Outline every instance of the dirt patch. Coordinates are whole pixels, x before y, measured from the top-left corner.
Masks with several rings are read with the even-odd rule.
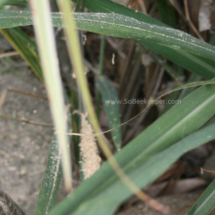
[[[1,118],[0,119],[0,180],[0,187],[13,198],[16,203],[23,209],[26,214],[33,214],[36,204],[44,172],[46,165],[49,146],[53,132],[52,128],[31,125]],[[15,93],[13,92],[9,92],[5,103],[0,113],[19,118],[25,118],[37,122],[51,123],[51,117],[48,102],[46,101]],[[11,88],[17,89],[42,95],[46,94],[45,88],[37,78],[26,68],[21,72],[9,72],[0,74],[0,93],[2,93],[4,89]]]

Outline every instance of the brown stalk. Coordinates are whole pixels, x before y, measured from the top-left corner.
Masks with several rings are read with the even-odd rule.
[[[191,20],[189,12],[188,4],[187,0],[184,0],[185,13],[186,19],[188,23],[192,29],[198,37],[200,40],[204,41],[203,37],[201,35],[198,31],[195,26]]]

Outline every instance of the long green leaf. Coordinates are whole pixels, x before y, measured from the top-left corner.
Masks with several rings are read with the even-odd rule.
[[[110,128],[110,129],[114,129],[114,130],[111,131],[112,138],[114,142],[115,146],[118,151],[121,149],[121,129],[120,127],[116,129],[115,130],[114,128],[120,124],[120,115],[119,104],[116,102],[119,100],[117,94],[117,93],[113,85],[108,79],[103,76],[99,76],[97,82],[97,86],[102,96],[103,104],[105,108],[105,112],[106,112]]]
[[[148,42],[149,41],[146,42],[142,41],[142,45],[143,44],[152,50],[158,53],[172,61],[178,65],[182,67],[207,79],[213,78],[215,75],[215,62],[210,60],[210,61],[207,60],[201,57],[194,55],[190,53],[184,52],[181,50],[175,50],[171,48],[167,47],[165,49],[160,45]],[[128,8],[124,6],[108,0],[87,0],[86,5],[86,6],[89,10],[93,12],[112,13],[116,13],[134,18],[140,21],[160,26],[168,27],[168,26],[164,24],[153,18],[138,12]],[[76,3],[76,0],[72,0],[75,1]]]
[[[78,28],[82,30],[118,37],[135,39],[142,43],[148,44],[161,45],[163,49],[168,48],[174,49],[182,53],[185,51],[204,58],[214,61],[215,59],[215,48],[212,46],[197,39],[193,37],[188,34],[181,31],[142,22],[132,18],[125,16],[117,14],[103,13],[76,13],[75,16],[76,23]],[[0,11],[0,28],[8,28],[23,25],[28,25],[32,24],[31,13],[25,11],[21,11],[22,13],[18,11]],[[54,26],[58,27],[62,27],[62,23],[61,21],[62,15],[58,13],[52,13],[53,21]]]
[[[156,176],[156,172],[159,171],[160,165],[155,171],[151,171],[149,164],[147,175],[143,170],[146,163],[153,155],[156,161],[156,154],[161,152],[169,147],[190,133],[196,130],[208,120],[211,116],[215,114],[214,106],[215,104],[215,86],[213,85],[201,87],[183,99],[181,104],[176,105],[162,116],[154,123],[143,132],[139,136],[133,140],[116,155],[116,158],[120,165],[129,177],[141,188],[155,179],[149,175],[149,171]],[[131,195],[131,193],[118,178],[107,161],[90,179],[80,185],[73,195],[69,197],[64,201],[49,214],[53,215],[62,214],[62,215],[67,214],[79,215],[84,214],[94,215],[95,214],[110,215],[121,202]],[[167,157],[163,157],[166,164],[170,165],[171,161],[168,161]],[[179,152],[181,153],[187,152],[182,147]],[[176,154],[170,154],[170,155],[174,157]],[[162,160],[157,160],[158,164]],[[208,135],[208,140],[210,140],[210,136]],[[210,130],[210,135],[213,135]]]
[[[209,214],[212,209],[214,208],[215,204],[215,179],[208,187],[196,202],[192,207],[187,214],[188,215],[205,215]]]
[[[12,28],[8,29],[10,30],[12,35],[20,40],[25,44],[26,44],[26,46],[30,48],[34,54],[35,56],[36,54],[38,59],[39,59],[37,53],[38,55],[38,52],[36,44],[29,36],[25,33],[24,32],[22,29],[18,28]]]
[[[0,29],[0,31],[11,44],[19,53],[22,57],[29,65],[39,79],[43,82],[43,78],[42,71],[37,53],[37,51],[35,43],[19,28],[13,28],[11,29]]]
[[[175,8],[174,8],[169,4],[168,3],[166,0],[156,0],[156,2],[159,12],[162,22],[174,28],[177,28],[177,17]]]
[[[54,206],[55,205],[58,192],[62,178],[61,159],[60,151],[59,148],[56,136],[53,136],[49,152],[48,161],[45,173],[40,191],[40,192],[36,208],[34,214],[35,215],[43,215],[48,213]]]

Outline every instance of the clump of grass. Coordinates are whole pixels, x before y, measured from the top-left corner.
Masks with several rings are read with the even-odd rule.
[[[122,115],[123,126],[137,117],[137,121],[118,132],[122,137],[115,146],[123,149],[118,153],[116,161],[111,152],[100,132],[100,126],[96,117],[92,101],[93,93],[91,95],[88,86],[88,81],[84,73],[82,58],[75,26],[71,13],[71,1],[59,0],[59,7],[63,13],[58,18],[58,14],[53,13],[54,25],[59,26],[63,19],[65,30],[69,53],[74,69],[78,90],[76,95],[76,85],[71,86],[72,92],[68,93],[70,85],[66,91],[72,98],[78,104],[78,98],[82,101],[89,115],[90,124],[85,113],[81,113],[81,130],[77,129],[72,135],[82,136],[79,144],[75,161],[79,162],[79,146],[82,158],[81,169],[85,179],[93,177],[79,187],[49,214],[53,215],[64,214],[87,214],[92,215],[96,213],[109,215],[127,198],[134,192],[141,199],[157,210],[167,214],[167,209],[138,189],[146,186],[157,178],[184,153],[214,138],[212,128],[207,127],[203,130],[197,130],[215,114],[213,107],[215,105],[214,86],[203,87],[196,92],[189,91],[190,95],[172,109],[166,102],[164,115],[161,109],[141,115],[145,110],[152,106],[151,99],[156,104],[160,97],[154,100],[157,96],[162,95],[165,87],[165,95],[190,87],[194,87],[215,83],[214,79],[210,81],[191,83],[190,78],[187,84],[174,89],[179,79],[185,83],[189,75],[186,69],[207,79],[214,77],[214,55],[215,51],[213,47],[194,38],[181,31],[176,30],[180,24],[177,20],[177,15],[183,16],[192,30],[192,24],[187,17],[189,17],[186,1],[181,6],[185,11],[177,14],[177,8],[172,7],[164,0],[146,2],[146,10],[137,2],[142,10],[150,16],[146,16],[135,11],[119,5],[110,1],[104,1],[101,6],[99,0],[91,0],[85,6],[93,12],[100,12],[97,14],[83,13],[75,16],[75,20],[79,29],[125,38],[136,39],[144,48],[144,52],[149,52],[155,60],[149,65],[142,65],[141,61],[143,53],[141,49],[132,42],[129,46],[132,50],[125,54],[117,43],[122,44],[118,38],[116,43],[113,39],[108,41],[117,53],[114,77],[109,70],[103,73],[103,63],[100,64],[100,76],[108,76],[110,84],[105,87],[104,81],[100,90],[104,105],[107,100],[119,100],[114,95],[113,90],[117,85],[120,99],[127,98],[131,99],[142,98],[150,101],[150,105],[133,106],[129,105],[123,106],[120,113],[115,110],[116,116]],[[9,13],[5,11],[0,14],[4,21],[6,16],[11,16],[9,20],[0,23],[1,27],[14,27],[15,21],[17,26],[29,24],[31,19],[28,13],[13,11]],[[206,214],[214,207],[212,195],[207,191],[203,198],[193,208],[201,215]],[[42,208],[49,201],[54,202],[52,193],[47,196],[46,187],[47,183],[54,184],[56,177],[49,177],[43,182],[45,189],[41,189],[45,194],[46,200],[39,201],[38,208]],[[109,160],[110,165],[105,165],[99,169],[101,161],[96,143],[95,134],[102,149]],[[37,57],[32,58],[26,51],[21,55],[30,63],[34,62],[32,67],[34,71],[42,71]],[[116,123],[112,108],[107,108],[108,123],[113,122],[111,129],[121,122]],[[22,46],[18,46],[17,39],[10,34],[4,29],[0,30],[10,41],[15,40],[14,47],[21,50]],[[82,11],[85,5],[85,1],[79,0],[75,11]],[[158,111],[161,115],[157,121],[143,131],[154,119],[151,115],[157,115]],[[154,14],[156,18],[158,10],[163,24],[149,17]],[[168,99],[174,99],[183,98],[185,94],[173,94]],[[82,105],[73,105],[76,110],[83,111]],[[111,165],[119,177],[113,177],[113,171],[110,171]],[[215,190],[215,183],[210,186],[211,193]],[[89,55],[97,57],[97,53],[93,50]],[[171,60],[171,64],[162,58],[163,56]],[[145,71],[143,84],[142,76],[143,66]],[[133,192],[129,193],[124,184]],[[205,210],[205,202],[210,203]],[[92,176],[97,170],[100,174]],[[51,86],[55,89],[55,85],[51,81]],[[199,81],[197,76],[192,80]],[[114,16],[110,15],[110,11],[114,12]],[[113,201],[113,193],[117,193]],[[135,112],[140,108],[139,115]],[[49,162],[50,167],[55,165]],[[215,125],[213,120],[210,125]],[[91,25],[97,21],[97,25]],[[167,28],[166,24],[173,28]],[[166,86],[166,82],[172,86]],[[145,120],[145,116],[151,118]],[[75,179],[79,179],[78,173]],[[162,57],[154,54],[159,53]],[[58,189],[55,185],[56,194]],[[196,213],[191,210],[190,214]],[[119,55],[121,59],[118,64]],[[112,140],[116,139],[114,134]],[[165,71],[169,73],[167,77]],[[74,140],[73,145],[77,145]],[[116,162],[120,160],[120,165]],[[44,21],[49,19],[40,19]],[[118,69],[116,64],[120,65]],[[90,211],[87,206],[91,207]],[[66,152],[70,151],[66,148]],[[90,192],[90,196],[86,197]]]

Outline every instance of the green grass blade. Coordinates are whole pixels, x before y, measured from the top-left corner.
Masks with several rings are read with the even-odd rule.
[[[103,34],[116,37],[129,38],[135,39],[142,43],[152,42],[155,44],[162,45],[163,48],[168,47],[174,49],[186,51],[215,61],[215,48],[212,46],[197,39],[182,31],[150,24],[136,20],[135,19],[117,14],[112,14],[106,13],[102,14],[100,13],[96,14],[92,13],[88,14],[82,14],[78,13],[75,17],[78,28],[82,30],[91,31],[96,33]],[[59,17],[53,16],[54,22],[57,26],[58,24]]]
[[[119,100],[115,88],[111,82],[106,78],[103,76],[99,76],[97,82],[97,87],[102,96],[103,103],[108,120],[110,128],[111,130],[120,124],[120,114],[119,105],[118,103],[112,104],[111,101],[115,101],[116,102]],[[111,131],[112,138],[115,146],[118,151],[121,149],[121,129],[120,127]],[[106,103],[109,101],[111,103]]]
[[[165,47],[165,48],[158,44],[154,44],[153,42],[142,43],[152,50],[160,54],[164,57],[170,60],[175,63],[175,64],[196,74],[206,79],[210,79],[214,77],[215,75],[215,69],[214,71],[215,66],[215,62],[211,60],[206,59],[203,57],[198,56],[181,50],[175,50],[169,47]]]
[[[42,71],[39,60],[36,50],[36,46],[34,42],[19,28],[14,28],[10,29],[0,29],[0,31],[4,36],[19,53],[22,57],[29,65],[39,79],[43,82],[43,78]]]
[[[183,62],[181,61],[186,59],[195,60],[195,68],[198,68],[199,63],[198,62],[200,56],[202,60],[202,64],[204,67],[204,71],[201,72],[201,74],[206,73],[205,78],[214,77],[214,71],[213,66],[208,62],[213,62],[215,65],[215,49],[214,47],[195,38],[181,31],[142,22],[135,19],[117,14],[105,14],[97,13],[99,14],[90,13],[76,13],[75,18],[77,26],[80,30],[84,30],[102,34],[118,37],[135,39],[153,50],[159,53],[159,51],[163,50],[163,56],[168,57],[174,57],[178,64]],[[32,24],[31,14],[26,11],[22,11],[22,14],[18,11],[0,11],[0,28],[5,28],[15,26],[24,25],[28,25]],[[57,13],[53,13],[53,22],[56,27],[62,27],[61,14]],[[206,69],[211,69],[211,74],[205,72]],[[190,61],[186,61],[182,64],[186,65],[190,64]],[[182,54],[184,58],[180,58]],[[196,73],[200,72],[197,69]],[[192,52],[192,55],[188,54]]]
[[[177,142],[161,152],[159,152],[150,158],[141,168],[141,169],[145,170],[149,171],[144,173],[149,175],[149,177],[145,179],[144,186],[146,185],[158,177],[172,164],[176,161],[185,153],[203,144],[215,139],[214,128],[215,130],[215,119],[214,117],[211,121],[195,132],[189,135]],[[152,171],[151,175],[149,172],[152,170]]]
[[[56,131],[57,138],[59,143],[62,154],[62,164],[66,191],[69,193],[72,189],[72,172],[70,154],[70,150],[68,138],[66,134],[68,130],[67,129],[67,125],[65,119],[65,105],[63,93],[63,88],[59,68],[57,57],[56,47],[54,37],[54,33],[50,13],[51,9],[48,1],[38,0],[37,1],[31,0],[31,7],[33,14],[34,25],[40,58],[44,74],[44,78],[49,99],[52,115]]]
[[[11,34],[15,35],[17,38],[27,45],[30,49],[34,51],[34,55],[38,55],[38,52],[36,44],[28,35],[25,35],[27,34],[22,31],[24,30],[21,30],[21,29],[17,27],[18,28],[10,28]],[[38,59],[38,56],[37,57]]]
[[[177,18],[175,9],[165,0],[156,0],[156,1],[158,8],[159,12],[162,22],[174,28],[177,28]]]
[[[187,214],[188,215],[205,215],[209,214],[212,209],[214,208],[215,204],[215,181],[214,179],[211,183],[200,197],[192,207]]]
[[[78,0],[76,5],[75,12],[83,12],[85,7],[86,0]]]
[[[54,206],[55,205],[58,192],[62,178],[61,159],[61,157],[57,140],[56,136],[54,136],[52,140],[49,152],[48,161],[45,173],[40,191],[40,192],[36,208],[34,214],[35,215],[43,215],[48,213]]]
[[[147,173],[143,171],[148,160],[154,156],[154,160],[159,163],[163,160],[166,164],[166,168],[171,162],[163,156],[161,160],[157,160],[156,154],[168,149],[172,145],[187,135],[193,132],[205,123],[209,118],[215,114],[214,106],[215,104],[215,85],[211,85],[201,87],[183,99],[181,104],[176,105],[163,115],[154,123],[133,140],[118,153],[115,156],[119,164],[132,181],[140,187],[142,187],[149,183],[158,176],[156,171],[152,171],[149,163]],[[131,193],[118,178],[108,163],[105,163],[95,174],[94,176],[80,185],[73,195],[65,200],[49,214],[51,215],[66,214],[78,215],[85,214],[92,215],[97,214],[110,215],[119,204],[131,195]],[[208,142],[215,128],[207,132]],[[182,154],[187,151],[180,147],[180,153]],[[176,155],[171,153],[167,156],[174,156]],[[160,165],[157,170],[159,172]]]

